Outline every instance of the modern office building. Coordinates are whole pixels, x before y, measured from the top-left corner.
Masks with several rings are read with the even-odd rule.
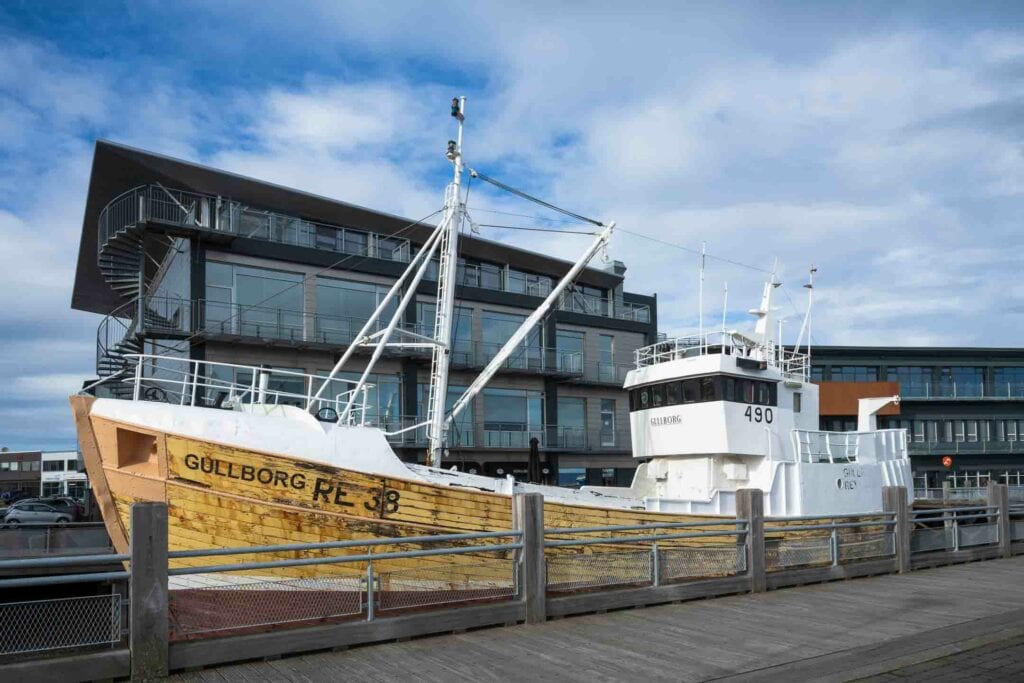
[[[1016,486],[1024,485],[1024,348],[930,348],[821,346],[812,348],[812,378],[821,383],[821,429],[852,430],[856,428],[856,397],[879,396],[899,393],[902,402],[880,414],[879,426],[906,428],[917,489],[939,489],[945,480],[957,487],[984,487],[990,479]]]
[[[100,314],[97,351],[97,376],[131,380],[137,362],[131,353],[158,353],[211,362],[288,369],[326,375],[430,232],[432,226],[248,178],[106,142],[98,142],[94,155],[71,307]],[[531,439],[537,439],[547,483],[627,484],[632,478],[627,397],[620,387],[637,348],[656,341],[656,298],[625,291],[625,265],[616,261],[605,268],[588,268],[455,424],[445,465],[495,475],[525,475]],[[461,237],[449,400],[454,400],[570,267],[567,262],[474,236]],[[393,432],[424,417],[430,358],[423,350],[389,349],[376,367],[366,413],[368,421]],[[432,335],[436,283],[424,279],[403,321],[407,330]],[[390,437],[399,456],[411,461],[423,461],[426,437],[422,429]],[[207,376],[252,381],[244,369],[209,364],[201,369]],[[305,392],[301,379],[275,376],[269,390]],[[152,400],[194,400],[148,384],[143,396]],[[146,361],[141,372],[147,377],[169,376],[176,368]],[[209,387],[198,389],[197,403],[215,405],[225,398]],[[134,390],[130,381],[117,381],[98,390],[128,395]],[[346,378],[357,378],[370,351],[357,358]]]
[[[42,452],[41,457],[42,464],[39,494],[44,497],[51,496],[67,496],[78,499],[84,499],[88,486],[88,479],[77,451]]]

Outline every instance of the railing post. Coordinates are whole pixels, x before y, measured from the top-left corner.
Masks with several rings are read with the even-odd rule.
[[[998,484],[990,481],[987,486],[987,504],[996,508],[997,522],[997,536],[1000,557],[1006,558],[1011,557],[1011,546],[1012,542],[1009,505],[1008,486],[1003,484]]]
[[[739,489],[736,495],[736,517],[747,520],[747,531],[745,541],[745,548],[747,563],[747,571],[750,578],[750,590],[754,593],[764,592],[767,588],[766,581],[766,560],[764,531],[763,492],[759,489]]]
[[[522,549],[517,554],[517,573],[520,591],[520,598],[525,604],[527,625],[546,622],[546,592],[543,495],[536,493],[523,493],[513,495],[513,527],[521,532]]]
[[[895,522],[892,528],[894,535],[894,549],[899,573],[908,573],[911,569],[911,537],[912,529],[910,520],[907,488],[900,486],[885,486],[883,490],[883,511],[891,514]]]
[[[131,508],[131,553],[129,587],[130,597],[130,624],[131,680],[150,680],[166,676],[168,672],[168,646],[169,632],[168,609],[168,516],[166,503],[134,503]]]
[[[652,541],[651,554],[652,554],[651,561],[652,562],[651,569],[651,582],[654,587],[660,586],[660,568],[658,544],[655,540],[653,543]]]

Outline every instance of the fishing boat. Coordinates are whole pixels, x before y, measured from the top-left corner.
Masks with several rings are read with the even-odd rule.
[[[462,176],[487,177],[464,166],[462,152],[465,98],[451,102],[459,133],[446,147],[454,178],[446,188],[443,217],[326,378],[278,369],[232,366],[229,373],[215,372],[223,364],[168,355],[136,354],[133,375],[106,378],[131,387],[130,398],[98,398],[88,390],[70,398],[88,476],[115,548],[127,551],[130,505],[144,500],[167,503],[172,549],[234,547],[511,529],[511,495],[522,492],[542,493],[547,527],[582,527],[723,519],[736,515],[736,492],[744,487],[762,489],[766,514],[778,517],[871,512],[880,509],[882,485],[910,485],[904,430],[876,430],[874,413],[898,397],[861,400],[860,431],[845,433],[818,432],[818,392],[809,378],[809,352],[784,348],[773,335],[772,298],[778,283],[773,276],[765,285],[752,335],[724,329],[660,342],[636,351],[636,367],[627,374],[633,453],[639,464],[632,486],[566,488],[481,476],[444,467],[451,425],[593,258],[605,249],[616,224],[596,221],[593,241],[452,406],[447,404],[459,230],[467,219]],[[367,379],[386,348],[420,349],[432,354],[426,419],[401,430],[425,429],[428,440],[427,465],[403,462],[391,448],[387,432],[366,420]],[[425,336],[402,329],[403,314],[436,256],[438,284],[433,336]],[[358,380],[339,380],[357,348],[373,351]],[[279,374],[302,380],[303,394],[269,389]],[[218,378],[248,376],[246,384]],[[331,396],[340,381],[346,390]]]

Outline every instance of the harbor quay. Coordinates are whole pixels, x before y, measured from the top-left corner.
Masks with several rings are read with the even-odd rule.
[[[398,679],[416,667],[424,680],[467,679],[486,661],[496,677],[540,676],[576,678],[705,680],[738,676],[737,680],[854,680],[905,669],[924,671],[932,661],[959,670],[954,656],[979,648],[1011,648],[1024,633],[1024,594],[1015,580],[1024,550],[1024,507],[1011,504],[1005,485],[989,484],[985,501],[953,507],[913,508],[904,488],[886,488],[881,513],[796,520],[765,517],[760,491],[744,490],[738,517],[727,522],[571,528],[548,527],[541,495],[516,494],[509,530],[420,538],[199,550],[169,550],[166,505],[140,502],[131,508],[131,544],[126,553],[4,560],[0,591],[62,589],[65,595],[4,604],[4,626],[2,672],[17,680],[151,679],[179,671],[178,680],[220,680],[246,676],[272,680],[309,677],[312,671],[366,671],[386,660],[393,663],[384,677]],[[572,673],[563,670],[569,652],[590,652]],[[721,637],[727,632],[744,632],[743,639]]]

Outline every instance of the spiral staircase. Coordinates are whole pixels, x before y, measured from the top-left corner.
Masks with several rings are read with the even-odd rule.
[[[98,229],[98,266],[105,281],[123,302],[107,315],[98,326],[96,370],[99,379],[107,379],[117,375],[124,379],[133,376],[137,360],[130,355],[144,352],[144,333],[175,327],[181,329],[181,324],[170,320],[150,306],[151,300],[145,295],[152,276],[147,270],[147,256],[144,251],[144,234],[148,222],[154,219],[179,225],[195,225],[195,201],[190,207],[162,187],[143,186],[127,191],[110,202],[100,213]],[[131,382],[111,381],[103,384],[107,394],[120,398],[130,397],[132,391]],[[154,216],[154,204],[158,205],[157,214],[165,204],[171,205],[176,215]],[[168,197],[154,200],[154,192],[164,192]]]

